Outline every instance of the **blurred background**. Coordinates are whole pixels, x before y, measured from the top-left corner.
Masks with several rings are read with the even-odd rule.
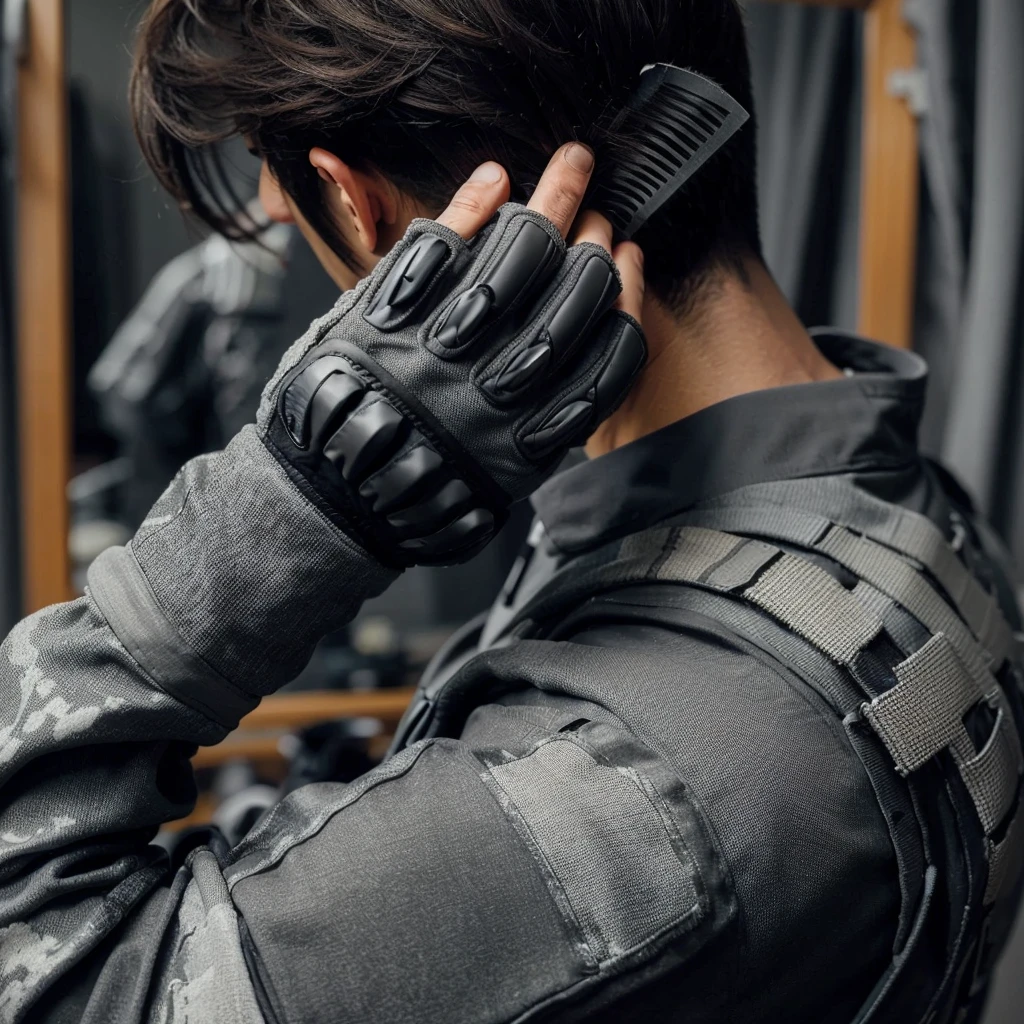
[[[145,169],[132,138],[126,96],[133,31],[143,5],[133,0],[2,0],[0,82],[0,631],[36,607],[79,594],[89,562],[107,546],[125,542],[178,467],[188,458],[220,446],[254,414],[260,390],[285,348],[337,299],[337,291],[289,227],[268,231],[261,248],[201,237],[164,198]],[[1023,0],[747,0],[759,117],[762,225],[769,264],[807,324],[845,327],[926,355],[933,376],[923,430],[924,447],[951,466],[1020,558],[1024,555],[1024,371],[1021,311],[1024,277],[1024,6]],[[418,673],[454,627],[491,603],[530,525],[525,508],[481,558],[462,568],[411,570],[343,634],[326,638],[304,675],[284,693],[269,699],[220,747],[201,750],[195,761],[204,796],[188,825],[214,818],[229,832],[240,832],[284,788],[321,776],[354,777],[379,758]],[[1023,934],[1006,963],[986,1024],[1024,1021]],[[256,162],[242,151],[237,155],[238,176],[255,190]]]

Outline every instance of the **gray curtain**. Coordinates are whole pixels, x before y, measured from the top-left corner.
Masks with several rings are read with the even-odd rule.
[[[968,210],[959,243],[965,260],[958,292],[960,306],[950,324],[953,340],[946,355],[956,387],[950,387],[940,452],[962,478],[1012,546],[1020,562],[1024,562],[1024,440],[1022,436],[1022,399],[1024,395],[1024,307],[1021,297],[1024,286],[1024,4],[1019,0],[978,0],[975,54],[961,54],[956,28],[965,5],[948,0],[917,0],[915,7],[933,21],[941,19],[928,44],[924,57],[950,66],[953,76],[975,70],[973,126],[965,123],[960,141],[970,152],[969,175],[958,183],[963,192],[959,206]]]
[[[905,0],[905,14],[919,34],[919,59],[927,82],[927,108],[921,117],[921,204],[914,344],[931,366],[930,396],[922,431],[923,446],[952,467],[1024,564],[1024,302],[1024,2],[1020,0]],[[760,115],[760,178],[763,236],[769,266],[807,323],[854,327],[856,320],[861,60],[860,14],[848,11],[750,2],[747,7],[755,85]]]
[[[927,108],[921,117],[921,206],[915,313],[915,349],[930,361],[931,386],[922,432],[922,445],[952,468],[1024,564],[1024,150],[1024,0],[905,0],[905,13],[919,34],[919,60],[927,82]],[[760,181],[763,237],[768,264],[805,321],[853,328],[856,322],[861,56],[860,16],[853,12],[751,2],[748,9],[755,91],[760,111]],[[1024,925],[1022,921],[1001,965],[984,1024],[1018,1024],[1024,1017]]]
[[[829,324],[852,329],[856,322],[856,277],[860,132],[860,23],[853,11],[752,3],[747,8],[755,96],[759,118],[759,181],[762,235],[766,258],[778,282],[808,325]]]

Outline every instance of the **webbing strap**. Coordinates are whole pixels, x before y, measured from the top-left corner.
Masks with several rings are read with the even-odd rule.
[[[1001,654],[987,651],[923,575],[901,556],[878,541],[856,534],[815,513],[775,506],[770,508],[726,507],[690,512],[679,518],[682,522],[694,524],[712,520],[726,527],[799,545],[828,556],[905,608],[932,633],[944,632],[971,673],[981,691],[988,692],[996,685],[989,666],[1001,664],[1014,639],[1002,615],[997,615],[1008,637]],[[904,527],[903,535],[910,533],[910,527]],[[950,556],[959,564],[950,548]],[[875,532],[881,534],[882,530],[876,526]]]
[[[905,776],[920,767],[954,742],[964,730],[962,717],[978,700],[977,691],[970,676],[945,636],[937,634],[920,650],[894,668],[898,684],[864,706],[864,714],[888,749],[899,772]]]
[[[1019,814],[1011,823],[1006,833],[998,843],[988,842],[988,851],[989,872],[983,904],[988,905],[1000,897],[1008,879],[1013,879],[1019,876],[1021,861],[1024,857],[1024,841],[1020,834],[1024,827]]]
[[[659,542],[668,548],[651,575],[658,580],[681,582],[727,593],[736,593],[758,606],[839,664],[848,665],[857,653],[881,631],[883,623],[824,569],[763,542],[743,539],[721,531],[689,526],[672,532],[658,531],[633,536],[623,543],[622,554],[651,565],[650,544]]]
[[[854,534],[842,527],[833,526],[816,545],[816,549],[829,556],[859,577],[870,583],[905,608],[933,633],[944,633],[978,686],[978,697],[998,685],[989,669],[984,651],[960,619],[921,574],[897,554],[877,542]]]
[[[834,524],[852,529],[878,543],[903,553],[923,565],[941,586],[997,668],[1014,648],[1014,635],[1000,609],[997,599],[985,590],[963,564],[937,526],[924,515],[882,501],[850,483],[833,477],[762,484],[740,489],[687,516],[687,521],[699,523],[706,514],[722,529],[749,532],[810,547]]]
[[[908,613],[897,605],[892,599],[864,580],[859,580],[852,592],[859,602],[878,616],[882,620],[885,630],[904,654],[908,656],[925,645],[931,636],[928,630]]]
[[[883,617],[894,604],[902,605],[934,635],[894,668],[896,685],[863,704],[861,710],[888,751],[898,772],[907,777],[943,751],[951,751],[987,838],[1003,823],[1015,800],[1022,767],[1020,743],[1004,693],[989,670],[978,643],[921,572],[883,545],[831,524],[813,546],[858,576],[863,582],[851,593],[819,565],[760,541],[743,539],[717,530],[691,526],[636,535],[623,544],[623,553],[647,566],[655,579],[685,583],[740,597],[763,610],[840,665],[851,667],[854,659],[883,629]],[[964,724],[964,715],[983,699],[997,712],[996,722],[983,749],[977,752]],[[994,870],[999,848],[987,840]],[[661,555],[652,556],[651,543],[661,546]]]
[[[849,665],[853,659],[882,629],[882,621],[859,603],[856,598],[823,569],[799,557],[784,553],[752,586],[743,591],[743,596],[795,631],[840,664]]]
[[[996,721],[989,738],[981,751],[976,753],[965,730],[952,747],[953,754],[977,810],[986,835],[991,835],[1012,807],[1016,795],[1021,766],[1021,753],[1019,738],[1011,720],[1008,706],[999,707]]]

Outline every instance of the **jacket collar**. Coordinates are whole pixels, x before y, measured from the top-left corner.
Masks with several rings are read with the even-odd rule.
[[[917,435],[925,394],[927,366],[919,356],[837,331],[814,331],[814,340],[826,358],[848,373],[841,379],[762,390],[728,399],[600,457],[560,472],[536,491],[531,501],[552,547],[563,554],[576,554],[650,526],[702,501],[750,484],[823,475],[904,468],[917,458]]]

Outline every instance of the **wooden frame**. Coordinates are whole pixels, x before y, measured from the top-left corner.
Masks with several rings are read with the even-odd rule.
[[[915,281],[919,195],[919,146],[917,118],[908,100],[896,93],[897,76],[915,73],[916,65],[916,37],[902,15],[902,0],[875,0],[865,11],[864,42],[864,116],[862,136],[862,163],[859,272],[859,329],[862,334],[904,348],[911,348]]]
[[[25,46],[19,74],[16,294],[16,366],[17,424],[19,444],[23,601],[25,613],[71,597],[68,551],[69,510],[66,493],[71,457],[70,209],[69,204],[67,94],[65,77],[64,0],[26,0]]]

